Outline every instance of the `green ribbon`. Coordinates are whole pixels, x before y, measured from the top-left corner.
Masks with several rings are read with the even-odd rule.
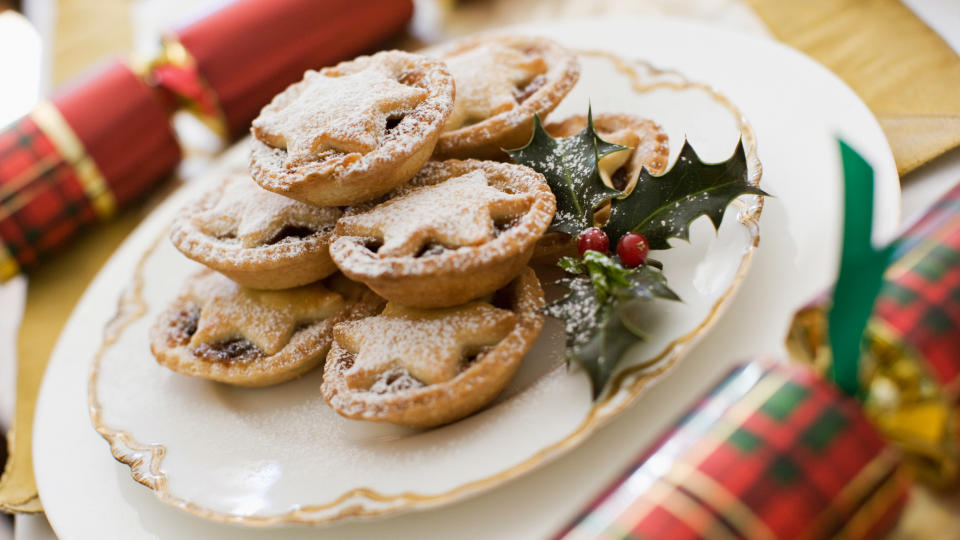
[[[834,291],[832,306],[828,314],[828,332],[833,355],[831,370],[832,379],[847,395],[856,396],[859,392],[859,367],[864,330],[873,310],[873,306],[882,284],[883,276],[894,250],[894,244],[878,249],[874,248],[871,241],[873,220],[874,178],[872,167],[844,141],[838,139],[844,174],[844,213],[843,242],[839,274]]]

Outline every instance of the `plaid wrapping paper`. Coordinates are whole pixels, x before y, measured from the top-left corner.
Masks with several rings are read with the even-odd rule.
[[[744,538],[755,539],[804,538],[879,538],[893,526],[906,501],[910,477],[900,465],[899,454],[883,441],[855,404],[805,368],[751,362],[734,371],[592,504],[556,538],[571,539],[645,539]]]
[[[0,278],[8,278],[18,273],[21,267],[28,267],[36,263],[41,253],[52,250],[61,244],[82,225],[94,221],[99,214],[108,215],[113,209],[108,195],[104,195],[106,202],[99,205],[99,213],[81,183],[74,163],[70,163],[55,147],[50,138],[43,133],[32,116],[27,116],[0,135],[0,240]]]
[[[906,349],[908,353],[922,358],[930,373],[951,399],[956,400],[960,386],[960,183],[932,206],[925,216],[904,234],[894,262],[886,273],[884,285],[875,305],[874,332],[885,340]]]
[[[0,282],[36,264],[43,256],[59,247],[84,226],[99,219],[109,218],[118,208],[136,198],[174,169],[180,157],[180,150],[169,123],[169,112],[149,88],[120,62],[109,65],[94,76],[51,102],[43,102],[30,114],[0,133]]]
[[[942,198],[900,238],[892,263],[884,275],[884,281],[866,329],[860,375],[866,413],[887,437],[904,449],[907,460],[922,481],[941,487],[951,486],[960,480],[960,184]],[[814,365],[821,374],[829,370],[831,353],[826,337],[826,310],[830,299],[824,295],[796,314],[787,344],[796,358]]]
[[[869,393],[866,402],[868,413],[886,435],[906,449],[908,459],[923,480],[939,486],[953,485],[960,477],[960,183],[938,201],[923,217],[903,235],[895,260],[888,270],[866,334],[870,356],[863,374]]]

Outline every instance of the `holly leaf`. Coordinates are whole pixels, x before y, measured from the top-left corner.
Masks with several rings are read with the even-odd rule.
[[[656,298],[679,300],[678,296],[666,285],[666,279],[661,272],[651,267],[626,268],[615,259],[594,251],[586,251],[583,259],[565,258],[559,263],[566,271],[579,275],[558,282],[568,288],[567,295],[547,305],[543,312],[564,321],[566,336],[566,359],[579,364],[590,377],[594,399],[600,394],[614,372],[624,352],[635,343],[646,338],[642,329],[625,315],[631,311],[634,303],[645,303]]]
[[[637,268],[627,276],[628,285],[624,288],[617,288],[612,291],[619,301],[625,301],[638,299],[647,300],[652,300],[656,298],[662,298],[676,301],[680,301],[680,297],[668,286],[666,278],[662,272],[648,265],[644,265]]]
[[[652,249],[669,249],[667,239],[672,237],[689,239],[689,224],[700,215],[707,215],[717,229],[720,224],[727,206],[737,197],[743,194],[767,195],[764,191],[749,182],[745,153],[741,139],[730,159],[719,163],[707,164],[702,161],[688,142],[684,141],[678,159],[672,168],[661,176],[653,176],[646,169],[642,170],[636,186],[628,196],[612,200],[610,217],[604,228],[612,240],[630,232],[642,233]]]
[[[603,141],[594,130],[592,112],[588,111],[588,126],[575,136],[557,139],[551,137],[543,128],[539,116],[535,116],[533,133],[527,145],[521,148],[506,151],[517,163],[530,167],[544,175],[557,201],[557,210],[549,230],[562,232],[575,237],[583,230],[593,226],[593,215],[596,208],[606,201],[623,194],[607,186],[601,180],[598,165],[599,159],[610,153],[626,149],[626,147]]]

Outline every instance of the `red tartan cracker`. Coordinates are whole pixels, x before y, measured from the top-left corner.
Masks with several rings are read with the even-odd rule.
[[[885,274],[885,282],[875,306],[876,332],[880,338],[900,346],[923,360],[938,384],[945,389],[955,402],[960,396],[960,183],[938,201],[901,239],[895,261]]]
[[[884,282],[867,330],[868,350],[872,359],[863,376],[869,391],[867,405],[870,416],[888,436],[907,450],[907,457],[923,480],[941,486],[956,483],[960,476],[960,183],[944,196],[902,237],[893,263],[884,275]]]
[[[30,114],[0,133],[0,282],[35,264],[43,255],[57,248],[86,224],[110,217],[118,207],[129,203],[171,172],[179,161],[180,150],[169,123],[169,112],[160,100],[123,64],[115,62],[51,102],[44,102]]]
[[[654,539],[735,538],[768,539],[849,537],[854,538],[879,538],[894,525],[907,499],[909,476],[901,465],[898,452],[883,441],[855,404],[806,368],[752,362],[735,370],[612,486],[597,498],[557,539]]]
[[[900,238],[892,263],[884,275],[884,280],[866,331],[860,373],[867,415],[889,439],[904,449],[907,460],[921,480],[944,488],[960,480],[960,185],[956,185]],[[794,356],[824,372],[828,369],[831,355],[826,338],[826,310],[830,300],[824,296],[802,309],[795,317],[788,342]]]

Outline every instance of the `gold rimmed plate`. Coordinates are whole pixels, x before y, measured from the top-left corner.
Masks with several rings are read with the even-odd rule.
[[[164,224],[154,219],[154,230],[143,234],[141,253],[115,318],[107,325],[104,342],[93,360],[89,383],[89,406],[94,427],[109,442],[112,455],[130,467],[133,478],[153,490],[162,501],[202,518],[256,526],[295,523],[322,524],[349,517],[376,516],[442,505],[491,488],[550,461],[576,445],[619,412],[680,359],[722,313],[745,274],[758,241],[762,199],[744,195],[733,204],[717,232],[704,217],[692,225],[690,242],[677,242],[674,249],[656,254],[683,303],[653,302],[647,326],[653,338],[632,348],[605,395],[593,402],[586,374],[562,363],[563,334],[559,323],[551,320],[504,394],[483,411],[450,425],[423,432],[342,419],[325,404],[319,392],[321,372],[317,370],[296,381],[270,388],[242,389],[185,377],[158,366],[149,352],[149,326],[178,291],[180,282],[198,267],[170,246]],[[626,112],[655,120],[667,130],[673,158],[686,137],[706,161],[724,161],[743,137],[751,182],[759,182],[761,172],[753,129],[738,108],[722,94],[681,74],[604,52],[581,51],[581,81],[550,119],[583,113],[590,102],[595,113]],[[246,153],[242,147],[227,154],[208,180],[245,166]],[[157,212],[169,211],[187,196],[181,193]]]

